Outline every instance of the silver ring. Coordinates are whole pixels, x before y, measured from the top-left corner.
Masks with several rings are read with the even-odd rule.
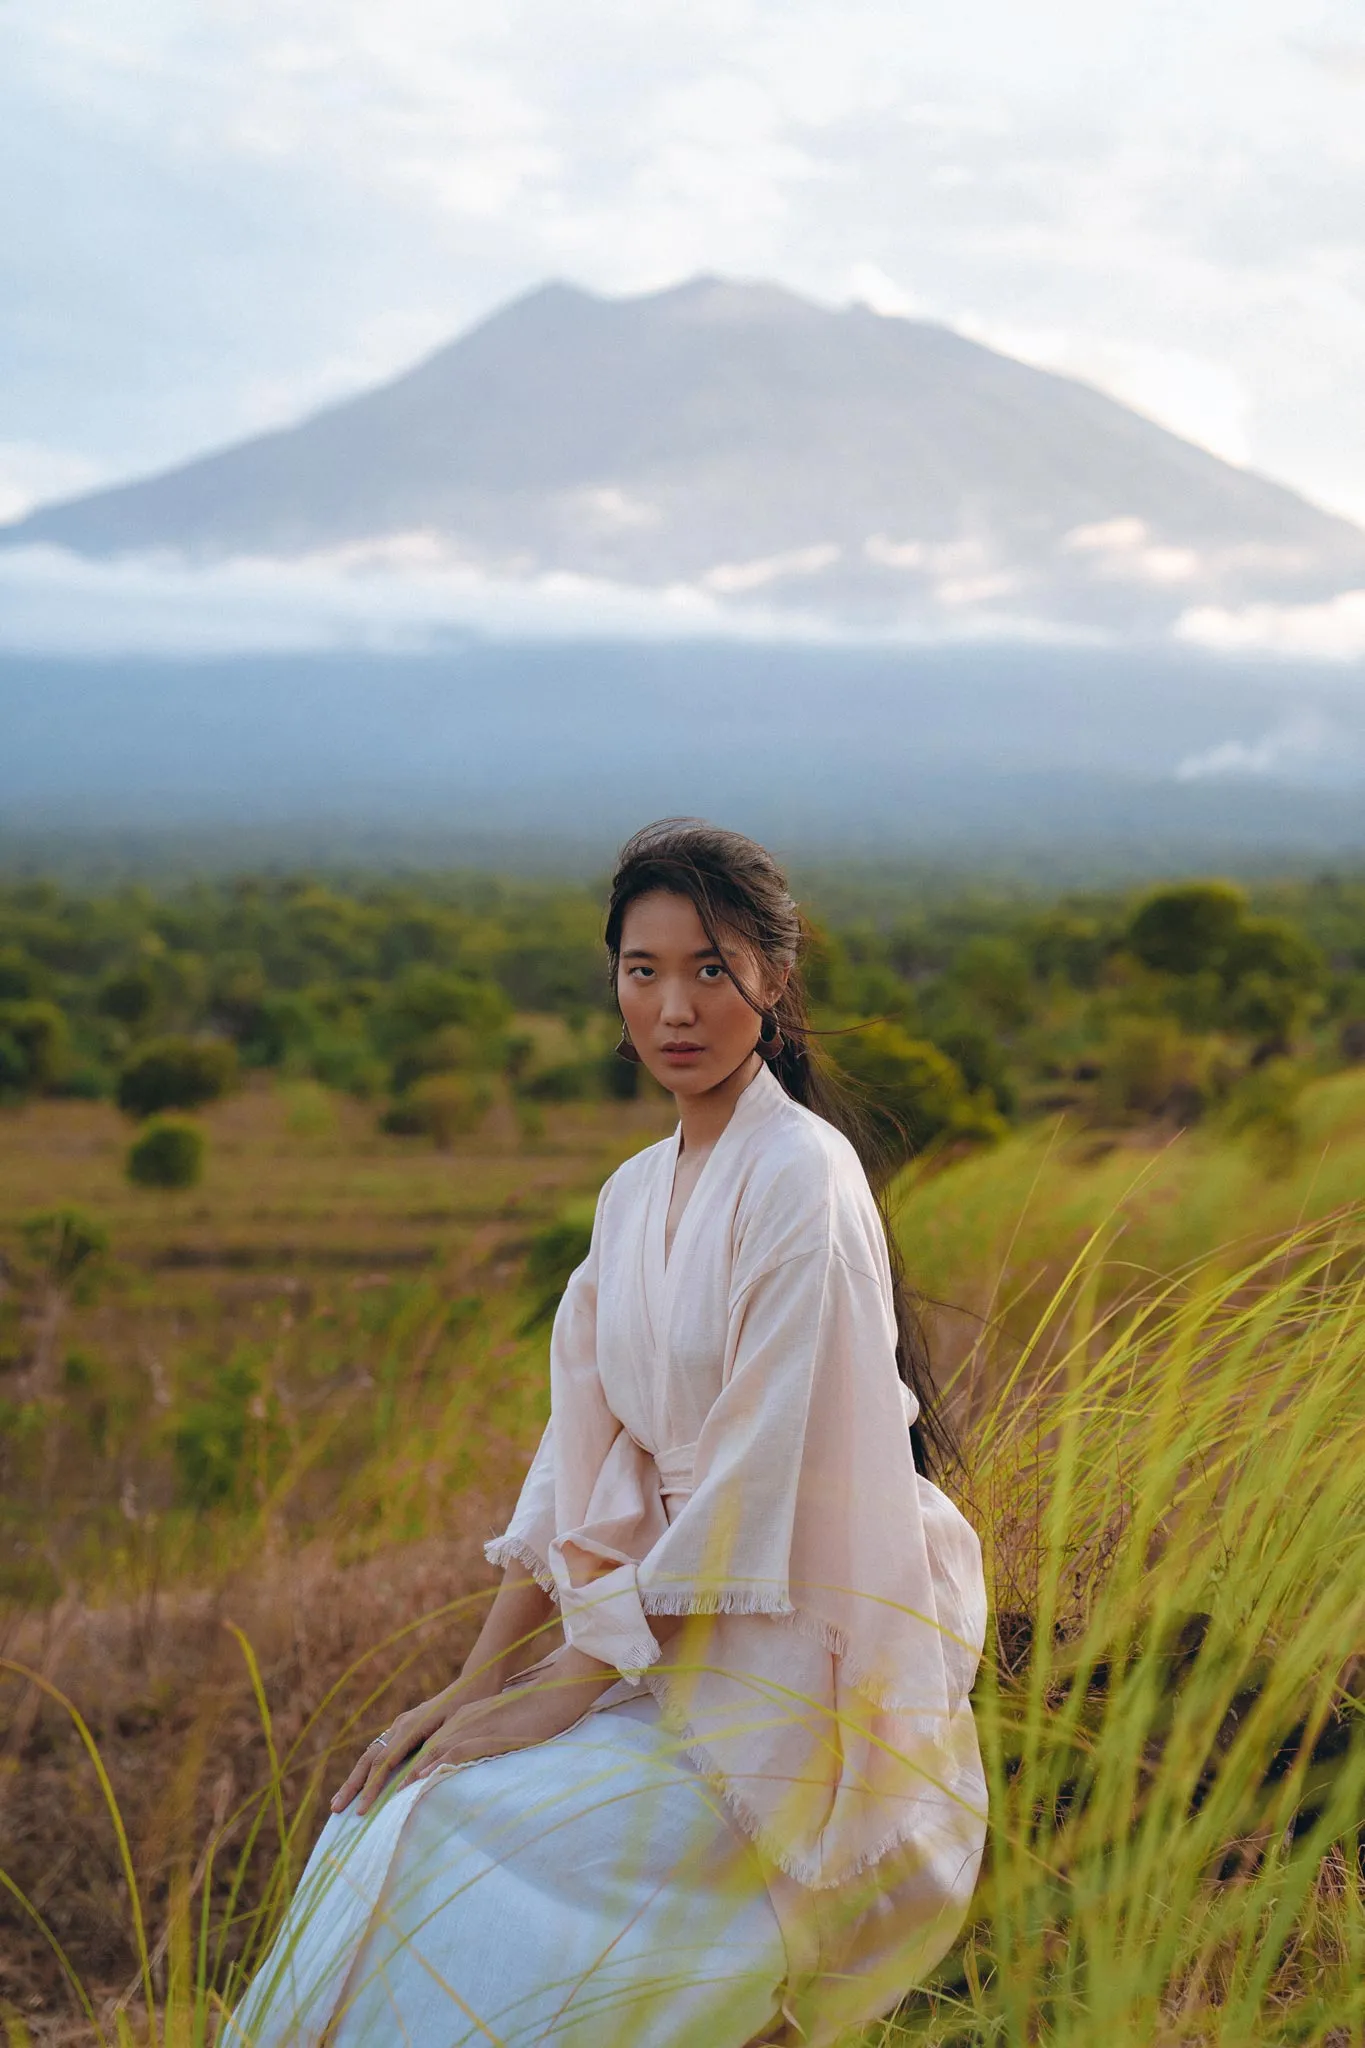
[[[382,1749],[387,1747],[390,1739],[388,1733],[383,1733],[372,1739],[371,1748],[377,1747]]]

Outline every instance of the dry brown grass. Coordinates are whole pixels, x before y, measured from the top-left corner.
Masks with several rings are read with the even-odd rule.
[[[208,1886],[210,1918],[221,1921],[271,1768],[266,1732],[235,1624],[258,1657],[277,1756],[287,1757],[285,1809],[303,1818],[289,1855],[297,1866],[320,1823],[316,1796],[363,1733],[450,1677],[478,1624],[469,1602],[492,1585],[479,1548],[512,1499],[544,1397],[544,1335],[522,1339],[521,1258],[527,1236],[667,1124],[658,1102],[552,1108],[542,1138],[528,1146],[505,1111],[452,1153],[380,1135],[366,1106],[289,1084],[253,1087],[207,1115],[211,1164],[201,1189],[167,1198],[129,1187],[121,1172],[129,1127],[106,1106],[49,1102],[0,1116],[0,1242],[11,1268],[0,1401],[9,1404],[1,1539],[21,1583],[41,1564],[47,1599],[0,1606],[0,1656],[32,1670],[77,1705],[102,1756],[126,1826],[159,1966],[174,1885]],[[12,1674],[0,1679],[0,1864],[45,1919],[97,2005],[136,1991],[137,1949],[114,1829],[80,1733],[60,1701]],[[93,1299],[65,1307],[58,1350],[80,1370],[52,1401],[23,1402],[34,1315],[17,1227],[26,1213],[76,1203],[106,1224],[114,1259]],[[229,1364],[246,1357],[261,1370],[272,1461],[238,1499],[198,1510],[184,1502],[171,1439]],[[77,2016],[61,1964],[34,1919],[0,1897],[0,2003],[55,2040]],[[273,1819],[249,1852],[240,1898],[255,1904],[280,1854]],[[228,1954],[250,1938],[250,1920],[228,1930]]]

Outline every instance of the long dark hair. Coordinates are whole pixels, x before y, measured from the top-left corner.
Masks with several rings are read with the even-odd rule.
[[[830,1123],[850,1140],[865,1166],[882,1219],[891,1271],[897,1335],[896,1360],[900,1377],[916,1397],[920,1412],[910,1431],[916,1468],[926,1475],[958,1460],[957,1446],[940,1408],[923,1327],[912,1300],[897,1239],[887,1211],[886,1189],[897,1158],[888,1152],[853,1093],[813,1039],[800,967],[810,931],[791,895],[785,875],[765,848],[746,837],[692,818],[662,820],[639,831],[622,848],[612,882],[605,933],[615,994],[625,909],[638,897],[658,890],[687,897],[693,904],[709,941],[725,961],[732,981],[757,1013],[765,1006],[728,963],[726,942],[742,941],[786,981],[777,1000],[768,1008],[784,1041],[770,1068],[789,1096]]]

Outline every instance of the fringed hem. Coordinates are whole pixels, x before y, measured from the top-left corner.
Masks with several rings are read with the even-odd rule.
[[[484,1554],[490,1564],[504,1569],[514,1563],[520,1563],[545,1593],[558,1603],[558,1595],[554,1580],[547,1564],[527,1542],[513,1535],[507,1534],[485,1543]]]
[[[640,1593],[641,1604],[647,1615],[673,1616],[733,1614],[792,1619],[796,1612],[785,1594],[746,1592],[722,1588],[693,1591],[672,1591],[641,1588]]]
[[[820,1617],[792,1604],[787,1595],[721,1588],[693,1590],[641,1589],[640,1597],[645,1613],[663,1616],[724,1615],[764,1617],[785,1622],[797,1633],[819,1644],[842,1665],[842,1676],[879,1711],[916,1718],[938,1730],[952,1716],[946,1696],[943,1711],[937,1715],[921,1700],[909,1699],[854,1657],[844,1632]]]
[[[880,1712],[913,1717],[926,1731],[937,1728],[952,1718],[953,1707],[946,1701],[941,1714],[935,1717],[922,1700],[910,1700],[862,1664],[852,1654],[845,1632],[805,1609],[793,1606],[786,1594],[729,1588],[677,1589],[640,1588],[639,1597],[644,1614],[672,1617],[729,1615],[785,1621],[796,1633],[816,1642],[840,1662],[845,1680]],[[497,1568],[519,1562],[556,1605],[560,1604],[559,1590],[546,1562],[521,1538],[508,1534],[484,1544],[485,1556]],[[647,1659],[622,1671],[633,1679],[654,1659]]]
[[[657,1702],[663,1727],[681,1743],[690,1761],[718,1796],[742,1833],[767,1860],[808,1891],[833,1891],[857,1878],[899,1848],[908,1845],[923,1817],[915,1813],[905,1818],[857,1858],[828,1876],[819,1860],[801,1854],[776,1835],[721,1768],[673,1700],[669,1680],[656,1666],[644,1674],[643,1681]]]

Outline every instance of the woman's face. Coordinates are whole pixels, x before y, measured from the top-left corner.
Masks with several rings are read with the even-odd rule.
[[[622,1016],[643,1064],[663,1087],[678,1096],[700,1096],[729,1078],[754,1050],[762,1021],[726,971],[725,962],[710,942],[693,903],[686,897],[659,890],[634,899],[623,919],[617,993]],[[760,1001],[773,1000],[772,977],[751,949],[737,942],[728,947],[729,965]]]

